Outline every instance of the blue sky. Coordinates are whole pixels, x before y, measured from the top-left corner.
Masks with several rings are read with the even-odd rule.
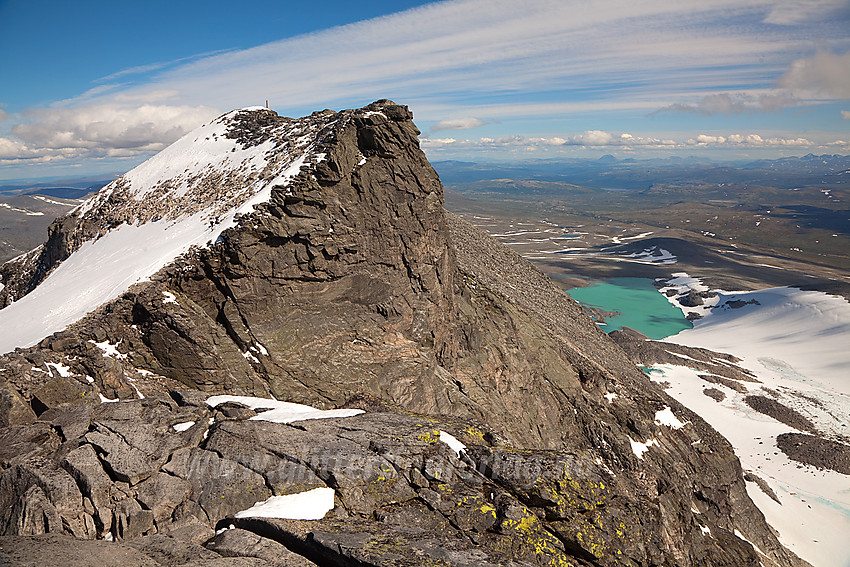
[[[202,123],[233,108],[261,104],[267,99],[281,115],[299,116],[318,109],[361,106],[381,97],[409,105],[422,132],[422,146],[431,159],[503,160],[611,155],[640,158],[674,154],[729,158],[772,157],[810,153],[850,153],[850,0],[477,0],[366,2],[282,2],[156,1],[136,2],[0,0],[0,179],[93,174],[127,170]]]

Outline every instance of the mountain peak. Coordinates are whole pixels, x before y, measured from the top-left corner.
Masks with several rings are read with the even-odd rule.
[[[391,120],[411,121],[412,113],[388,100],[379,100],[361,109],[336,112],[325,110],[297,119],[282,117],[271,110],[260,107],[232,110],[187,134],[156,155],[110,183],[52,226],[48,242],[39,250],[0,268],[0,306],[9,306],[0,312],[0,352],[34,344],[40,339],[67,326],[101,304],[118,296],[132,285],[145,280],[193,247],[206,247],[217,241],[225,230],[238,226],[241,217],[253,214],[258,207],[270,200],[273,191],[286,191],[292,179],[309,170],[314,175],[342,129],[354,121],[372,125]],[[28,325],[23,328],[5,324],[16,317],[18,312],[28,312]],[[349,172],[367,158],[360,153],[347,166]],[[94,266],[100,274],[96,279],[86,275]],[[327,171],[340,168],[337,163],[319,169]]]
[[[559,287],[512,250],[443,209],[443,187],[420,147],[408,108],[379,100],[359,110],[322,111],[300,119],[283,118],[266,109],[236,110],[209,123],[122,177],[72,214],[55,222],[44,248],[2,269],[14,271],[2,293],[30,292],[0,311],[0,352],[34,344],[0,356],[0,429],[1,533],[20,537],[65,531],[64,547],[82,553],[81,539],[121,539],[156,552],[203,541],[211,549],[230,550],[231,524],[262,549],[287,547],[320,565],[590,565],[803,565],[781,545],[749,498],[739,464],[729,445],[707,423],[658,389]],[[322,494],[321,512],[258,523],[260,511],[315,494]],[[8,543],[40,552],[40,545],[19,539]],[[88,553],[89,563],[105,562]]]
[[[243,207],[248,201],[257,202],[267,198],[271,187],[282,186],[306,164],[320,161],[324,156],[317,148],[320,143],[316,134],[327,126],[329,119],[314,115],[297,120],[280,117],[273,111],[262,108],[234,110],[190,132],[161,152],[117,179],[82,204],[73,214],[81,218],[99,218],[114,221],[117,215],[123,222],[137,224],[163,219],[173,219],[203,212],[203,221],[222,217]]]

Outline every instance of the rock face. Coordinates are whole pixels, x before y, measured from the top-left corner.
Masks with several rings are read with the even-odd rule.
[[[0,553],[23,565],[40,561],[26,551],[29,541],[49,542],[68,557],[121,555],[125,565],[804,565],[782,546],[746,494],[740,466],[726,439],[651,383],[628,356],[556,286],[518,255],[442,209],[442,184],[418,147],[418,132],[406,107],[380,100],[363,109],[320,113],[296,122],[259,109],[230,114],[227,135],[236,153],[252,147],[310,147],[308,158],[210,246],[192,248],[154,275],[38,345],[0,356],[0,405],[10,408],[0,426]],[[163,165],[162,177],[149,182],[149,203],[138,205],[139,178],[110,186],[73,216],[57,221],[38,261],[22,262],[3,281],[21,297],[84,243],[120,222],[149,222],[174,190],[183,206],[227,209],[245,186],[274,176],[269,167],[241,175],[181,177]],[[263,415],[235,403],[210,409],[205,396],[220,393],[273,397],[320,408],[357,407],[367,412],[355,417],[278,424],[251,419]],[[336,507],[321,521],[234,516],[256,502],[322,487],[334,489]],[[656,416],[669,408],[684,426],[674,428]],[[446,432],[467,447],[458,453],[442,440]],[[90,542],[107,537],[124,543]]]

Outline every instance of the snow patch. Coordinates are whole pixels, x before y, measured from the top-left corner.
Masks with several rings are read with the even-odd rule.
[[[613,477],[614,476],[616,476],[614,472],[608,466],[603,460],[601,457],[597,456],[594,461],[594,462],[609,474]]]
[[[680,303],[680,300],[693,291],[699,293],[709,291],[709,288],[701,283],[699,279],[691,277],[685,272],[674,273],[672,278],[668,280],[663,280],[666,285],[658,290],[663,294],[672,305],[680,309],[685,316],[691,313],[695,313],[702,317],[706,317],[717,306],[720,301],[720,296],[710,297],[703,298],[703,304],[696,306],[687,306]]]
[[[166,221],[151,222],[141,225],[122,225],[96,240],[86,242],[66,260],[57,266],[45,280],[30,293],[0,311],[0,353],[9,352],[15,348],[32,346],[48,335],[62,330],[102,304],[121,295],[132,285],[143,281],[195,245],[204,245],[219,235],[204,222],[202,212],[176,222]],[[91,277],[91,266],[98,266],[98,277]],[[21,320],[23,324],[15,326],[11,322]]]
[[[140,399],[145,399],[145,397],[138,388],[132,378],[128,378],[127,380],[130,385],[134,390],[139,400]]]
[[[110,403],[119,402],[120,400],[119,398],[113,399],[106,398],[102,393],[98,393],[101,403]]]
[[[632,440],[629,436],[632,451],[638,459],[643,460],[643,456],[648,450],[651,446],[659,444],[656,439],[651,439],[643,443]]]
[[[685,424],[678,419],[673,413],[670,407],[666,406],[665,408],[656,412],[654,420],[657,425],[665,425],[676,430],[683,428]]]
[[[168,303],[178,304],[177,299],[176,301],[176,296],[174,293],[166,291],[161,292],[165,298],[163,301],[163,304],[170,304]]]
[[[48,362],[45,366],[51,367],[61,376],[59,377],[67,378],[72,376],[72,372],[71,372],[69,367],[64,365],[60,363],[52,363]]]
[[[466,446],[453,436],[445,431],[439,431],[439,440],[449,446],[456,453],[458,458],[460,458],[462,452],[466,452]]]
[[[649,231],[651,232],[644,232],[634,236],[626,237],[622,237],[618,239],[624,241],[633,240],[639,240],[647,237],[653,234],[655,232]]]
[[[59,205],[64,206],[70,206],[69,203],[62,202],[50,199],[46,197],[39,195],[31,195],[32,198],[38,200],[51,204]]]
[[[128,355],[121,353],[117,350],[117,346],[120,342],[113,345],[106,341],[99,343],[93,340],[89,340],[88,342],[96,346],[103,351],[103,357],[106,358],[112,357],[121,360],[127,359]]]
[[[804,383],[804,390],[819,389],[830,393],[825,397],[832,398],[838,396],[846,399],[850,389],[846,377],[846,370],[850,364],[850,304],[844,298],[814,291],[803,291],[793,288],[781,287],[749,292],[719,292],[718,305],[703,318],[694,322],[694,327],[667,338],[666,341],[691,346],[695,346],[732,354],[745,360],[744,366],[754,371],[759,378],[768,371],[780,374],[787,380]]]
[[[207,399],[206,403],[213,408],[225,402],[234,402],[239,403],[261,413],[250,418],[251,420],[266,421],[278,423],[288,423],[305,420],[350,417],[361,414],[366,412],[358,409],[344,409],[320,410],[306,405],[263,398],[243,396],[217,395]]]
[[[334,506],[334,489],[326,487],[320,487],[301,493],[279,496],[273,496],[263,502],[258,502],[250,508],[236,513],[235,518],[274,518],[298,520],[321,520]]]
[[[614,400],[615,400],[619,397],[616,393],[610,392],[612,393],[607,393],[603,396],[609,403],[613,404]]]
[[[12,211],[17,212],[23,213],[28,216],[42,216],[45,214],[42,212],[38,212],[32,211],[25,209],[17,208],[12,206],[7,203],[0,203],[0,207],[2,207]]]
[[[194,421],[188,421],[190,422],[185,422],[176,424],[172,426],[175,431],[178,432],[183,432],[191,428],[196,422]]]
[[[676,256],[667,250],[656,246],[653,246],[642,251],[629,254],[620,255],[624,258],[629,258],[635,261],[652,263],[655,264],[673,264],[679,262]]]
[[[700,291],[709,291],[708,287],[702,284],[701,280],[690,276],[685,272],[672,273],[672,278],[667,280],[668,287],[674,288],[678,288],[680,292],[685,292],[689,290]]]
[[[749,540],[736,528],[734,531],[735,536],[751,545],[756,552],[765,557],[768,557],[761,549]]]
[[[632,252],[612,249],[590,250],[586,248],[566,248],[550,252],[546,251],[547,253],[597,257],[601,259],[619,262],[630,262],[644,264],[654,264],[661,265],[674,264],[678,262],[678,258],[668,250],[655,246],[651,246],[640,251]],[[616,237],[611,241],[615,244],[621,244],[621,239]],[[524,234],[528,232],[540,232],[538,231],[525,231],[515,234]],[[505,235],[492,235],[495,236],[511,236],[514,234],[507,234]]]
[[[780,500],[781,504],[774,501],[754,483],[746,483],[747,493],[765,516],[769,524],[779,532],[780,541],[805,560],[819,567],[845,567],[850,555],[846,543],[850,527],[850,493],[847,489],[847,477],[837,472],[800,465],[776,448],[777,435],[794,430],[789,427],[750,408],[743,400],[746,395],[730,390],[725,400],[719,403],[702,393],[709,385],[699,377],[702,372],[684,366],[654,365],[650,370],[651,380],[669,383],[667,393],[703,418],[730,442],[743,467],[767,481]],[[817,399],[846,424],[850,398],[847,394],[826,391],[780,374],[769,373],[758,361],[754,361],[759,379],[765,382],[763,386],[784,394],[791,387],[808,397]],[[782,397],[782,402],[789,403],[790,393]],[[819,423],[819,428],[826,429],[827,422]]]

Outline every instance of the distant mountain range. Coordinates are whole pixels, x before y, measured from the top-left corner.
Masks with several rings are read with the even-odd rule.
[[[114,179],[119,175],[91,176],[75,178],[21,180],[0,184],[0,196],[11,196],[21,194],[38,194],[50,196],[69,198],[79,198],[99,189]]]
[[[744,162],[715,162],[694,157],[674,157],[646,160],[620,159],[607,155],[595,160],[579,159],[538,160],[509,164],[454,161],[438,161],[433,164],[444,183],[454,184],[483,180],[505,179],[562,182],[602,189],[643,190],[658,184],[751,184],[787,188],[816,185],[825,188],[850,186],[850,156],[810,154],[806,156]]]

